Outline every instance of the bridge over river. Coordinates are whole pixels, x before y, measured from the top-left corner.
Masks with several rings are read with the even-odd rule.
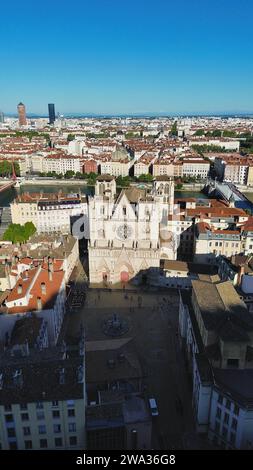
[[[236,207],[249,210],[253,215],[253,203],[243,194],[242,194],[234,184],[229,182],[221,182],[211,179],[209,179],[205,185],[204,192],[210,197],[217,197],[226,201],[227,202],[233,202]]]

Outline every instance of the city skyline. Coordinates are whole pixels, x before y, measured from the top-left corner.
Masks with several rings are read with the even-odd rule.
[[[6,49],[1,45],[2,64],[7,73],[0,78],[0,85],[5,92],[1,102],[1,108],[5,114],[13,113],[17,104],[21,99],[27,105],[27,113],[47,114],[47,103],[55,102],[59,111],[64,114],[217,114],[253,113],[252,81],[253,77],[253,66],[249,58],[251,53],[250,22],[252,6],[248,0],[243,0],[238,11],[237,1],[219,3],[215,0],[206,15],[207,2],[194,1],[181,3],[180,7],[170,2],[158,1],[154,10],[152,2],[129,3],[126,10],[113,0],[105,5],[96,0],[92,5],[75,0],[70,11],[59,10],[57,5],[50,6],[50,18],[45,9],[41,12],[28,1],[22,6],[14,1],[14,10],[5,3],[2,14],[5,21],[0,33],[1,44],[7,44]],[[37,14],[40,14],[42,29],[35,28]],[[64,39],[63,31],[68,33]]]

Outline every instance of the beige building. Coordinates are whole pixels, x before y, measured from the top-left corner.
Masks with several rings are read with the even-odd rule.
[[[0,371],[0,448],[4,450],[12,450],[81,449],[85,449],[85,389],[84,358],[83,354],[72,358],[66,359],[62,348],[43,349],[39,354],[31,350],[28,357],[16,359],[12,357],[9,351],[2,353]]]
[[[32,221],[36,227],[38,233],[48,232],[47,233],[53,232],[70,233],[71,229],[71,222],[80,216],[87,216],[87,206],[86,199],[82,198],[79,194],[62,194],[60,191],[58,194],[30,193],[25,193],[18,196],[11,204],[11,212],[12,222],[23,225],[27,222]]]
[[[250,165],[248,168],[247,182],[245,183],[249,186],[252,186],[253,184],[253,166]]]
[[[153,165],[153,176],[155,177],[160,176],[164,176],[164,175],[173,177],[174,175],[174,167],[172,162],[168,160],[164,159],[165,160],[159,159],[155,161]]]
[[[80,172],[82,171],[81,167],[80,158],[76,156],[65,155],[57,156],[52,155],[52,156],[49,155],[43,158],[43,172],[55,172],[58,174],[65,174],[67,171]]]
[[[101,162],[101,167],[100,165],[101,170],[101,174],[109,174],[116,177],[120,176],[124,177],[129,175],[129,170],[133,163],[128,160],[124,160],[126,161],[107,161]]]
[[[198,177],[203,179],[207,178],[210,168],[210,162],[205,160],[201,160],[195,159],[197,160],[191,159],[193,160],[184,160],[183,162],[183,166],[182,173],[183,171],[183,176],[194,177]]]

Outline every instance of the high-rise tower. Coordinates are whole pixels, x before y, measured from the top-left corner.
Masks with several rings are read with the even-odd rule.
[[[49,120],[49,124],[54,124],[55,120],[55,105],[51,103],[49,104],[48,104]]]
[[[17,107],[19,120],[19,125],[21,126],[25,126],[27,124],[26,115],[26,110],[25,105],[21,102],[20,102]]]

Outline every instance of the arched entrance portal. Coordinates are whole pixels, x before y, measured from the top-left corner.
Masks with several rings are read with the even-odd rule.
[[[129,280],[129,273],[126,271],[122,271],[120,274],[120,278],[122,283],[127,283]]]

